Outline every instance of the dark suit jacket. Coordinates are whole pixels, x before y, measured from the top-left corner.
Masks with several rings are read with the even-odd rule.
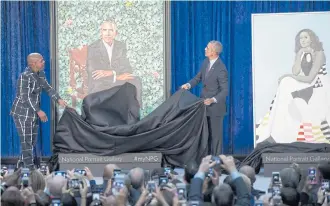
[[[102,40],[98,40],[93,43],[88,47],[87,58],[87,63],[86,67],[88,75],[88,85],[89,93],[100,91],[114,86],[113,83],[113,76],[109,77],[105,77],[95,80],[92,77],[92,72],[96,70],[114,70],[118,76],[123,73],[132,73],[132,68],[127,57],[127,52],[125,43],[115,40],[114,39],[112,52],[111,65],[110,63],[107,51],[105,46]]]
[[[237,177],[233,182],[234,187],[235,185],[237,196],[237,200],[235,204],[233,205],[238,206],[247,206],[251,205],[250,197],[248,189],[245,183],[242,178],[243,177]],[[189,194],[189,201],[196,201],[203,202],[202,188],[203,186],[203,180],[199,178],[193,178],[191,182],[190,190],[188,196]]]
[[[202,64],[199,72],[193,79],[188,82],[192,87],[196,86],[200,82],[202,82],[201,98],[210,98],[215,97],[218,103],[214,103],[207,107],[207,116],[224,116],[226,112],[226,97],[228,94],[228,78],[227,71],[226,67],[222,61],[219,57],[213,65],[206,77],[206,72],[209,67],[210,62],[208,58],[205,59]]]

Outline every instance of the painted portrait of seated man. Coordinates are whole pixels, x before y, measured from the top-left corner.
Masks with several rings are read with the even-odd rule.
[[[100,29],[100,39],[94,42],[88,46],[87,59],[87,63],[86,68],[88,76],[88,92],[89,94],[108,89],[113,87],[124,84],[126,82],[132,83],[137,89],[137,98],[141,107],[141,91],[142,87],[140,78],[133,75],[133,70],[127,57],[127,53],[126,44],[122,42],[115,39],[118,33],[116,23],[111,20],[106,20],[101,24]]]

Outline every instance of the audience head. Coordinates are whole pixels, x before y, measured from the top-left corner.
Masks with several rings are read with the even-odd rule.
[[[43,175],[40,171],[36,170],[32,170],[30,174],[30,185],[35,193],[36,192],[39,190],[44,190],[45,188],[45,179]]]
[[[138,168],[134,168],[130,170],[128,176],[129,174],[129,178],[131,182],[131,184],[133,188],[138,190],[141,189],[144,184],[144,170],[141,168],[136,167]]]
[[[63,193],[61,197],[61,205],[64,206],[76,206],[78,205],[75,198],[69,193],[67,192],[65,193]]]
[[[14,186],[7,188],[4,192],[1,197],[1,205],[4,206],[24,206],[24,199],[17,187],[12,187]]]
[[[318,169],[321,175],[324,179],[330,180],[330,161],[321,161],[318,165]]]
[[[281,169],[280,176],[283,188],[284,187],[290,187],[296,189],[298,187],[300,180],[300,174],[297,173],[295,169],[291,168],[284,168],[282,171]]]
[[[103,179],[108,180],[112,178],[114,169],[118,169],[120,168],[116,165],[114,164],[107,164],[104,168]]]
[[[221,206],[232,206],[234,202],[234,194],[230,185],[226,184],[222,184],[220,185],[215,187],[213,191],[212,198],[212,202],[214,205]]]
[[[250,194],[251,192],[251,187],[252,189],[251,180],[248,178],[250,177],[245,176],[247,175],[241,174],[241,176],[249,191]]]
[[[239,171],[240,173],[245,175],[250,179],[251,183],[252,186],[256,180],[256,178],[255,169],[253,167],[246,165],[244,166],[242,166]]]
[[[280,191],[280,195],[282,199],[283,204],[291,206],[298,206],[300,201],[300,197],[299,194],[296,189],[289,187],[282,187]]]
[[[46,180],[47,182],[47,187],[49,191],[50,194],[55,197],[58,198],[60,197],[62,193],[62,189],[65,185],[67,183],[66,179],[62,176],[55,176],[51,177]]]
[[[46,206],[50,205],[51,199],[44,191],[40,190],[36,192],[35,197],[37,205],[42,206]]]
[[[199,166],[196,161],[192,160],[190,161],[185,165],[184,172],[184,180],[188,183],[190,184],[191,182],[191,180],[198,171],[199,167]]]

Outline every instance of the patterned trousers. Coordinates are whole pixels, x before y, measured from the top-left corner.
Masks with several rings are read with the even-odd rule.
[[[36,117],[27,117],[15,115],[13,118],[20,138],[21,148],[21,156],[25,167],[32,168],[34,167],[33,156],[33,148],[37,142],[37,138],[39,126],[38,118]]]

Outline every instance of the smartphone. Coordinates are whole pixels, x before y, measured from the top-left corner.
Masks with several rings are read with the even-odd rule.
[[[160,176],[159,177],[159,185],[162,186],[166,185],[169,181],[168,177],[164,175]]]
[[[147,186],[149,193],[153,193],[156,192],[156,185],[155,181],[148,181],[148,186]]]
[[[217,165],[221,164],[221,160],[220,157],[216,156],[212,156],[211,160],[213,161],[211,162],[216,162],[216,166]]]
[[[51,205],[54,206],[61,206],[61,200],[59,199],[52,199],[52,201]]]
[[[45,177],[47,174],[47,164],[45,163],[40,163],[40,171]]]
[[[67,174],[65,171],[55,171],[54,174],[56,176],[62,176],[66,178]]]
[[[164,170],[164,175],[169,176],[170,176],[171,170],[171,168],[167,167],[165,167]]]
[[[120,174],[121,174],[121,169],[114,169],[113,173],[113,177],[115,177]]]
[[[208,174],[207,175],[208,177],[212,177],[214,175],[213,168],[209,168]]]
[[[280,187],[276,186],[275,185],[272,189],[272,196],[274,197],[275,196],[279,196],[280,194]]]
[[[280,177],[280,173],[278,172],[272,172],[272,182],[273,186],[280,185],[281,184]]]
[[[83,176],[86,176],[86,171],[82,169],[77,169],[76,168],[75,173],[79,174]]]
[[[178,195],[179,201],[182,201],[187,199],[187,195],[186,184],[182,183],[178,183],[176,184]]]
[[[316,168],[312,167],[308,169],[308,178],[309,184],[316,185],[314,184],[318,184],[317,177],[317,172]]]
[[[322,180],[321,189],[325,192],[329,192],[330,190],[330,181],[328,180]]]
[[[93,193],[92,195],[92,199],[93,201],[98,200],[100,200],[100,194],[98,193]]]
[[[112,188],[116,189],[118,191],[122,188],[124,187],[125,183],[125,176],[122,174],[118,174],[114,179],[112,186]]]
[[[8,170],[7,167],[2,167],[1,172],[1,176],[3,177]]]
[[[23,187],[27,187],[29,186],[29,182],[30,170],[27,168],[23,168],[21,171],[21,185],[22,183]]]
[[[72,179],[67,182],[67,187],[68,189],[79,190],[80,188],[80,184],[84,185],[83,184],[83,182],[78,179]]]

